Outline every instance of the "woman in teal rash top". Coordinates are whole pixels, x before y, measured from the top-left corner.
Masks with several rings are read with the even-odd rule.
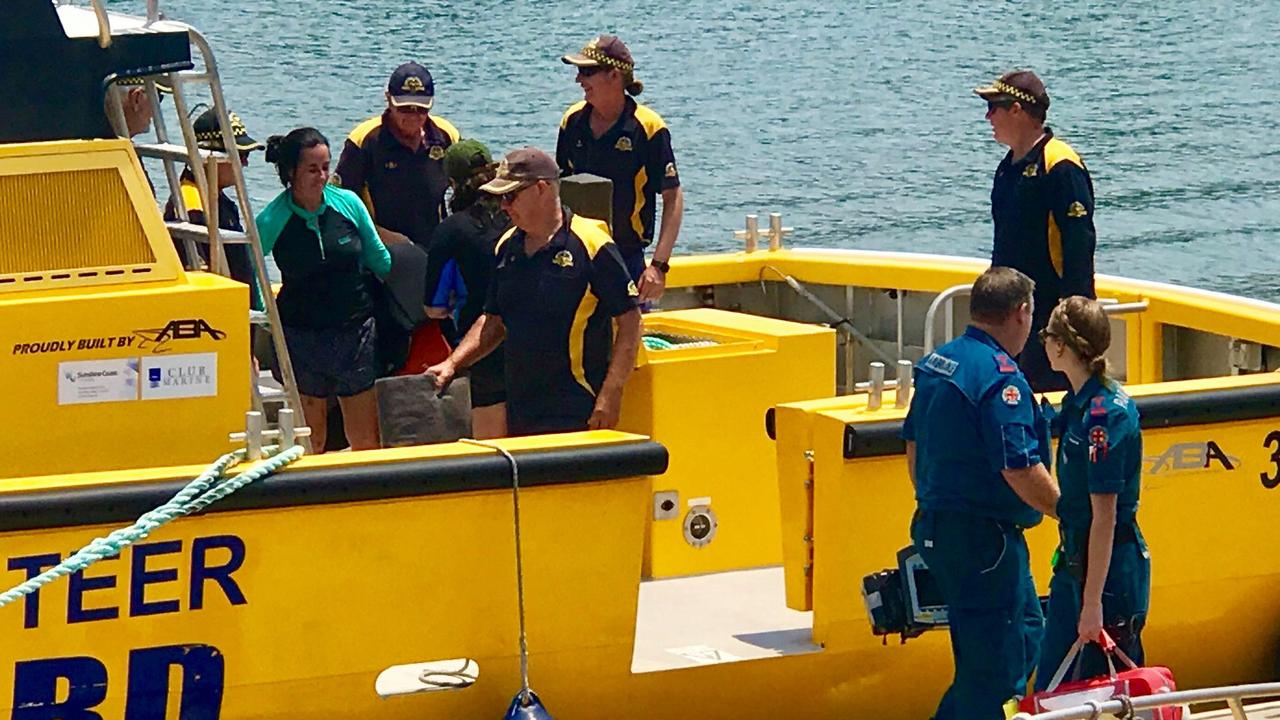
[[[377,375],[373,302],[367,284],[369,271],[385,278],[391,266],[390,254],[379,239],[369,214],[357,195],[328,183],[331,155],[327,139],[315,129],[305,127],[269,139],[265,159],[275,164],[285,189],[256,218],[264,252],[272,253],[283,280],[277,303],[305,417],[316,452],[323,452],[326,440],[328,398],[336,395],[342,408],[345,430],[353,450],[379,447],[377,407],[373,388]]]

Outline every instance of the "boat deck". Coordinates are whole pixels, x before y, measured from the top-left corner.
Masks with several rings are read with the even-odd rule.
[[[642,673],[821,651],[811,640],[812,613],[789,610],[785,604],[784,578],[781,566],[698,576],[641,582],[632,673]]]
[[[780,566],[689,577],[646,581],[641,583],[632,673],[644,673],[821,651],[811,640],[812,613],[791,610],[785,607],[783,570]],[[1244,705],[1248,720],[1280,720],[1280,701],[1265,701]],[[1188,720],[1232,720],[1231,709],[1223,707],[1193,713]]]

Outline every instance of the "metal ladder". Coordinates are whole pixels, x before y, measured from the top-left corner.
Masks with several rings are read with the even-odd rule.
[[[206,39],[192,26],[164,19],[159,11],[158,0],[148,0],[146,25],[161,22],[186,29],[192,48],[198,52],[203,69],[171,73],[166,76],[171,89],[182,138],[182,145],[171,143],[162,111],[154,76],[143,77],[146,95],[152,107],[156,143],[133,143],[138,156],[162,160],[178,220],[166,223],[173,238],[183,243],[190,263],[199,263],[198,245],[209,246],[210,272],[230,276],[224,248],[228,244],[243,244],[250,248],[256,278],[265,311],[249,310],[250,327],[264,327],[269,331],[280,371],[282,392],[265,396],[259,385],[260,377],[256,371],[251,371],[249,380],[253,410],[263,414],[265,401],[278,399],[298,417],[302,417],[302,407],[277,305],[267,272],[264,254],[246,186],[242,165],[227,153],[203,150],[198,147],[186,93],[188,86],[208,85],[225,148],[235,148],[234,136],[213,52]],[[217,160],[229,157],[233,171],[236,199],[244,232],[229,231],[218,228]],[[204,209],[205,225],[191,224],[181,190],[180,161],[190,169]],[[91,0],[101,22],[109,16],[102,7],[103,0]],[[305,449],[311,451],[309,438],[299,437]]]

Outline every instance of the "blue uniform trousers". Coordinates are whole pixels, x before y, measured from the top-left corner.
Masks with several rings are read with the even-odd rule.
[[[1029,553],[1020,527],[961,512],[921,509],[912,522],[912,537],[916,548],[927,563],[948,606],[948,618],[956,673],[934,716],[935,720],[1004,720],[1003,705],[1014,696],[1025,694],[1027,681],[1038,660],[1044,620],[1029,567]]]
[[[1144,653],[1140,635],[1148,612],[1150,585],[1150,560],[1145,544],[1139,535],[1136,540],[1117,542],[1113,548],[1111,562],[1103,592],[1103,626],[1121,650],[1140,666],[1144,664]],[[1078,624],[1082,607],[1084,570],[1078,552],[1073,556],[1061,555],[1050,583],[1050,593],[1044,643],[1035,685],[1037,691],[1044,690],[1078,638]],[[1081,651],[1072,670],[1064,677],[1068,680],[1106,675],[1109,668],[1099,646],[1091,643]]]

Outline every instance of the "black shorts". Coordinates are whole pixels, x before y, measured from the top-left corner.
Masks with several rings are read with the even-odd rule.
[[[505,349],[500,346],[469,368],[468,375],[470,381],[471,407],[478,408],[490,406],[505,402],[506,398],[505,373]]]
[[[377,378],[376,335],[374,318],[368,318],[362,323],[333,329],[315,329],[299,327],[284,327],[285,337],[300,394],[321,399],[332,396],[350,397],[372,389]]]

